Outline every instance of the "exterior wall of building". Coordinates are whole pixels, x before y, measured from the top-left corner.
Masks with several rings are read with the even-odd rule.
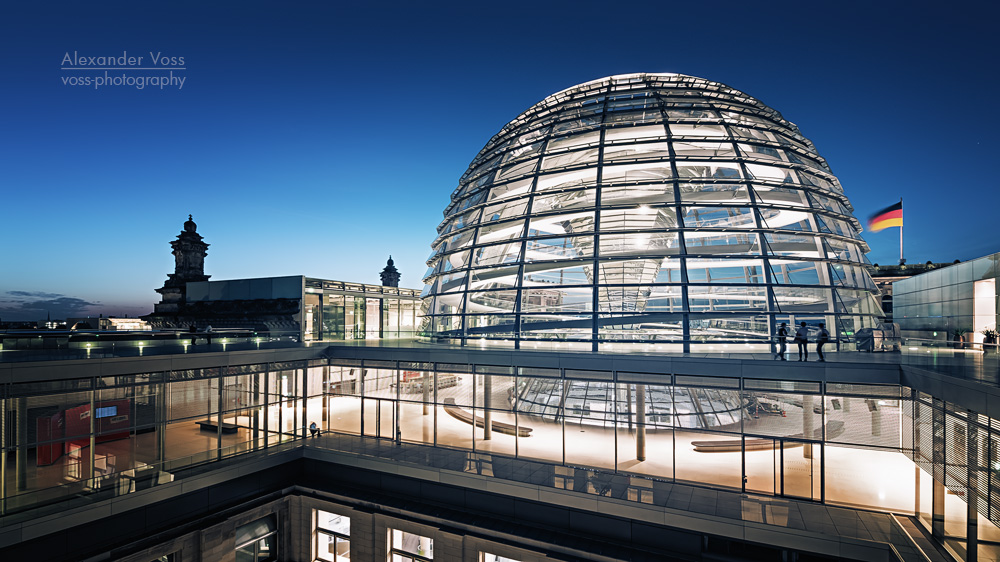
[[[301,299],[304,285],[304,276],[288,276],[286,277],[192,282],[187,284],[187,302],[242,300],[286,299]]]
[[[946,341],[952,340],[957,332],[973,337],[975,343],[983,343],[982,331],[988,329],[996,330],[998,325],[997,287],[1000,276],[1000,253],[924,273],[894,283],[894,318],[905,336]]]
[[[420,303],[418,290],[343,282],[296,276],[274,278],[246,279],[190,283],[188,287],[188,303],[193,310],[205,309],[203,323],[217,320],[213,327],[267,328],[273,333],[284,331],[297,334],[301,341],[365,340],[410,338],[415,336],[419,321]]]
[[[279,523],[278,560],[346,562],[351,560],[361,562],[374,562],[389,558],[392,531],[400,531],[426,538],[434,547],[424,555],[436,562],[482,561],[487,553],[503,556],[513,562],[544,562],[551,559],[543,553],[456,532],[441,524],[415,520],[412,514],[394,516],[357,500],[333,501],[295,492],[283,498],[228,516],[223,520],[118,559],[122,562],[150,562],[165,557],[172,562],[200,561],[237,562],[235,536],[237,527],[274,515]],[[349,529],[346,536],[349,546],[333,553],[326,546],[320,520],[321,512],[349,518]],[[591,559],[599,560],[605,557],[597,556]]]
[[[306,340],[361,340],[411,338],[415,336],[419,322],[420,306],[419,291],[411,289],[361,284],[306,278],[303,332]]]
[[[293,358],[296,351],[285,360],[266,361],[272,351],[219,354],[217,366],[194,366],[213,357],[120,361],[113,375],[87,375],[68,366],[62,380],[18,380],[2,387],[2,418],[11,425],[3,431],[3,514],[14,514],[84,494],[122,495],[168,483],[182,470],[309,439],[312,425],[322,432],[542,462],[553,485],[603,487],[605,475],[624,475],[636,481],[659,481],[857,508],[916,514],[933,526],[938,511],[941,536],[960,545],[972,519],[979,538],[1000,541],[1000,505],[990,499],[1000,488],[1000,475],[992,468],[1000,456],[1000,421],[898,385],[898,371],[885,370],[883,384],[875,384],[878,373],[864,367],[867,384],[834,379],[800,380],[673,374],[668,364],[663,371],[642,373],[640,369],[561,368],[493,363],[485,353],[480,362],[446,363],[395,359]],[[383,553],[382,534],[389,531],[376,527],[374,549]],[[493,463],[492,476],[505,479],[503,465]],[[963,511],[971,498],[973,511]]]
[[[123,562],[191,562],[198,561],[243,562],[243,558],[236,556],[236,535],[240,526],[272,516],[278,521],[277,556],[266,560],[333,562],[540,562],[582,560],[598,562],[614,562],[630,560],[660,560],[683,556],[687,559],[712,559],[711,554],[727,554],[718,548],[718,542],[727,543],[746,557],[748,548],[771,555],[755,559],[775,559],[782,555],[793,559],[801,555],[807,542],[797,539],[799,552],[771,544],[764,546],[740,539],[735,540],[666,528],[653,521],[627,521],[619,514],[602,514],[597,516],[602,523],[627,527],[632,540],[606,528],[572,535],[571,528],[592,526],[596,521],[583,517],[586,510],[575,507],[560,507],[573,515],[573,521],[552,520],[548,532],[532,533],[526,521],[498,523],[491,513],[479,513],[472,521],[447,519],[438,514],[429,516],[427,510],[414,511],[403,505],[381,505],[353,496],[354,490],[336,494],[295,485],[283,498],[256,507],[234,509],[235,514],[201,520],[202,528],[172,538],[113,559]],[[346,526],[338,528],[336,548],[329,548],[329,533],[323,526],[322,519],[331,516],[347,518]],[[871,559],[882,559],[889,552],[884,546],[855,541],[853,553],[867,553]],[[495,493],[483,492],[482,497],[500,498]],[[560,496],[572,497],[572,492],[554,492]],[[421,484],[414,480],[407,483],[416,488]],[[561,534],[563,540],[545,541]],[[465,513],[457,510],[448,514]]]
[[[239,527],[273,515],[278,525],[277,545],[278,549],[277,556],[271,560],[310,560],[306,557],[299,555],[298,536],[292,531],[298,529],[297,523],[293,518],[299,513],[295,508],[299,497],[289,496],[227,517],[224,521],[207,524],[202,528],[118,559],[121,562],[158,562],[163,559],[172,562],[204,561],[227,562],[243,562],[246,558],[237,558],[236,532]]]
[[[883,265],[875,264],[866,267],[880,293],[880,302],[883,313],[883,322],[888,323],[893,323],[893,283],[934,269],[953,265],[949,263],[934,263],[929,261],[925,263]]]

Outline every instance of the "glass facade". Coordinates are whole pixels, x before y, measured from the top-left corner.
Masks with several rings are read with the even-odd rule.
[[[1000,483],[1000,421],[902,386],[471,364],[322,358],[125,375],[10,384],[2,387],[2,514],[89,497],[112,497],[170,482],[180,469],[306,440],[313,422],[323,432],[466,451],[459,464],[490,454],[492,476],[506,479],[503,457],[547,463],[546,482],[574,482],[600,489],[605,473],[915,515],[961,551],[970,516],[976,516],[979,545],[998,541]],[[315,524],[322,530],[316,547],[325,561],[350,558],[350,519],[321,511]],[[393,530],[390,549],[397,559],[432,560],[434,548],[420,537]],[[246,556],[274,553],[271,539],[254,532],[240,546]],[[324,446],[322,437],[308,441]]]
[[[415,337],[420,305],[419,291],[411,289],[326,280],[299,276],[284,277],[193,282],[187,284],[189,302],[198,306],[203,318],[213,322],[216,328],[239,328],[266,331],[272,334],[299,334],[302,341],[395,339]]]
[[[176,470],[286,443],[304,437],[311,422],[322,423],[323,411],[308,398],[323,394],[325,378],[314,373],[323,371],[324,360],[227,366],[55,381],[5,384],[0,398],[3,424],[0,468],[1,514],[31,508],[82,494],[115,495],[125,494],[173,481]]]
[[[1000,253],[998,253],[932,271],[894,282],[894,321],[898,323],[904,334],[911,337],[943,341],[962,336],[965,343],[983,344],[985,338],[983,332],[989,330],[996,331],[998,324],[997,286],[1000,275]]]
[[[416,334],[417,320],[420,304],[417,290],[389,287],[305,278],[304,331],[306,341],[413,338]]]
[[[874,326],[880,312],[874,283],[863,268],[868,247],[859,235],[861,227],[838,181],[811,142],[777,112],[740,91],[707,80],[675,74],[633,74],[592,81],[554,94],[515,118],[487,143],[458,183],[432,246],[425,281],[421,334],[443,341],[499,345],[613,349],[623,344],[654,344],[665,350],[698,350],[725,343],[766,349],[778,323],[825,323],[833,337],[846,344],[858,329]]]

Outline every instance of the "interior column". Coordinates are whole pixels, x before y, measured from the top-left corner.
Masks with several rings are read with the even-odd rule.
[[[492,379],[491,375],[485,374],[487,375],[482,375],[484,379],[484,435],[483,440],[489,440],[492,438],[491,413],[490,409],[491,405]]]
[[[16,450],[15,489],[19,492],[27,490],[27,424],[27,398],[17,398],[15,403],[16,411],[16,429],[17,435],[16,444],[17,448]]]
[[[804,393],[802,403],[803,429],[803,437],[809,441],[815,439],[815,433],[813,413],[814,415],[814,397]],[[803,457],[809,459],[813,459],[812,442],[806,442],[803,446]]]
[[[156,451],[156,460],[159,465],[158,470],[164,470],[166,442],[167,418],[167,380],[170,372],[165,372],[160,375],[161,379],[156,385],[157,389],[155,397],[155,413]]]
[[[942,482],[944,478],[945,462],[944,414],[941,402],[935,398],[932,410],[932,434],[933,444],[932,459],[933,475],[932,514],[932,534],[936,539],[943,541],[945,537],[945,504],[946,490]]]
[[[642,384],[636,384],[636,417],[637,421],[636,444],[636,457],[638,461],[646,461],[646,447],[645,400],[646,385]]]

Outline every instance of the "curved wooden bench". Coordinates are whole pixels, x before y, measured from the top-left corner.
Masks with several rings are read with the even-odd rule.
[[[740,439],[728,439],[730,440],[692,441],[695,452],[741,452],[743,444]],[[746,451],[767,450],[773,448],[777,439],[803,439],[803,432],[794,435],[784,436],[777,436],[773,439],[749,439],[745,441]],[[832,421],[826,424],[826,439],[829,440],[837,437],[844,432],[844,421]],[[823,431],[821,427],[813,431],[814,439],[823,440]],[[805,444],[804,442],[793,442],[785,443],[785,447],[797,447]]]
[[[202,431],[207,431],[218,432],[218,424],[214,421],[197,421],[196,423]],[[237,433],[239,428],[236,424],[223,422],[221,430],[223,434],[230,434]]]
[[[454,399],[449,397],[444,399],[444,410],[451,416],[465,423],[481,428],[485,428],[485,422],[483,418],[472,414],[457,406]],[[512,435],[516,435],[520,437],[528,437],[533,429],[523,426],[519,427],[504,422],[492,421],[491,424],[492,430],[503,434]]]

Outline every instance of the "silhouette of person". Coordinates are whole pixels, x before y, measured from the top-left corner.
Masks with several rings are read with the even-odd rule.
[[[808,361],[808,350],[807,346],[808,342],[808,330],[804,321],[800,323],[800,327],[797,331],[795,337],[795,341],[798,345],[799,361]]]
[[[822,349],[824,345],[829,342],[830,336],[829,332],[825,328],[825,323],[819,323],[820,330],[817,339],[817,352],[819,356],[819,361],[824,363],[825,359]]]
[[[785,358],[786,348],[786,341],[788,333],[786,327],[786,323],[781,323],[779,328],[777,332],[777,340],[780,347],[775,357],[775,358],[783,361],[787,359]]]

